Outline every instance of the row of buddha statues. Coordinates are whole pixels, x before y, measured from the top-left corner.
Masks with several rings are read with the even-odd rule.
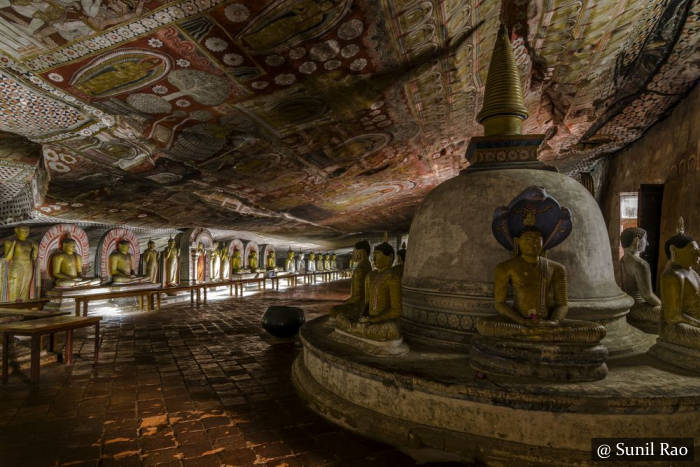
[[[542,188],[533,186],[526,189],[506,206],[498,208],[494,213],[492,231],[496,240],[512,254],[511,258],[498,264],[493,274],[494,315],[476,319],[477,334],[471,340],[470,365],[477,373],[563,382],[600,380],[607,375],[607,349],[601,342],[606,334],[606,328],[598,322],[568,319],[567,271],[564,265],[547,258],[547,251],[566,240],[573,228],[571,214]],[[650,354],[667,363],[692,371],[700,371],[700,276],[697,271],[700,260],[700,248],[693,238],[685,234],[681,221],[677,234],[666,240],[664,249],[669,260],[660,278],[661,299],[653,293],[649,266],[639,255],[647,246],[646,232],[638,228],[624,230],[621,237],[625,253],[621,261],[624,288],[636,301],[627,318],[650,332],[659,333],[657,343],[649,350]],[[397,349],[403,346],[399,324],[401,313],[401,283],[402,265],[393,266],[394,248],[385,242],[373,250],[374,269],[369,262],[370,246],[364,241],[355,244],[350,299],[332,308],[330,321],[339,339],[348,343],[348,335],[357,339],[358,347],[376,356],[397,356],[398,352],[384,351],[386,347]]]

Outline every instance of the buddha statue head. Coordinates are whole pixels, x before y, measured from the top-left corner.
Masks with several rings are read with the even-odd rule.
[[[149,240],[147,243],[147,249],[150,250],[155,250],[155,242],[153,240]]]
[[[168,241],[168,247],[170,248],[174,248],[175,246],[175,242],[174,238],[170,237]]]
[[[309,254],[309,259],[310,261],[314,261],[316,258],[316,254],[312,252],[312,253]]]
[[[127,255],[129,254],[129,250],[130,244],[127,240],[120,240],[117,246],[117,250],[123,255]]]
[[[373,257],[375,267],[380,271],[383,271],[391,267],[394,261],[394,250],[392,246],[388,243],[385,242],[378,245],[374,248]]]
[[[621,233],[620,238],[621,245],[625,251],[633,254],[637,253],[641,253],[645,251],[648,245],[646,230],[638,227],[631,227],[626,229]]]
[[[290,260],[293,260],[295,256],[294,252],[291,250],[289,250],[287,254],[287,258]]]
[[[30,228],[25,225],[21,225],[23,226],[18,226],[14,228],[14,232],[18,240],[23,241],[25,241],[28,237],[30,232]]]
[[[64,254],[71,255],[71,256],[75,254],[76,252],[76,241],[69,237],[67,237],[67,238],[63,240],[61,249]]]
[[[664,249],[667,257],[672,262],[686,269],[691,268],[697,268],[700,258],[700,248],[695,240],[691,236],[685,235],[681,220],[681,227],[679,227],[677,234],[670,238],[665,242]]]
[[[369,259],[371,248],[369,243],[366,239],[358,242],[354,246],[353,256],[352,258],[355,263],[359,263]]]
[[[235,248],[233,254],[233,258],[240,259],[241,257],[241,251],[237,248]]]

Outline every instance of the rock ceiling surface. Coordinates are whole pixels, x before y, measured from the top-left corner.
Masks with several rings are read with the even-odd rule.
[[[20,220],[34,207],[47,216],[156,227],[193,225],[322,238],[356,232],[407,229],[415,206],[435,186],[465,168],[464,154],[470,137],[482,133],[474,119],[479,110],[491,51],[501,20],[509,27],[530,115],[523,130],[547,135],[540,156],[571,175],[588,170],[595,159],[629,144],[666,113],[694,84],[698,76],[698,0],[463,0],[184,0],[0,0],[0,186],[2,223]]]

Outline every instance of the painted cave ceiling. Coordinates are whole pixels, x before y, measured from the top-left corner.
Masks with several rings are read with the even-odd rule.
[[[530,115],[523,131],[546,134],[540,157],[572,176],[589,170],[596,160],[634,141],[674,106],[698,79],[699,0],[473,0],[175,0],[0,0],[0,185],[2,224],[31,217],[31,211],[55,218],[131,224],[147,227],[199,226],[323,238],[364,231],[407,230],[414,208],[431,189],[466,167],[464,155],[470,137],[483,133],[474,120],[480,108],[487,68],[500,20],[508,25]]]

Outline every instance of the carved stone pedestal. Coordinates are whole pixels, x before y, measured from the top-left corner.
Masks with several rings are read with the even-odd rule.
[[[409,348],[404,342],[402,338],[385,341],[377,341],[353,335],[339,329],[335,329],[335,331],[331,334],[331,338],[341,343],[349,345],[369,355],[377,357],[395,357],[404,355],[409,352]]]
[[[664,362],[693,372],[700,373],[700,351],[690,348],[670,343],[659,338],[654,346],[649,350],[649,354]]]

